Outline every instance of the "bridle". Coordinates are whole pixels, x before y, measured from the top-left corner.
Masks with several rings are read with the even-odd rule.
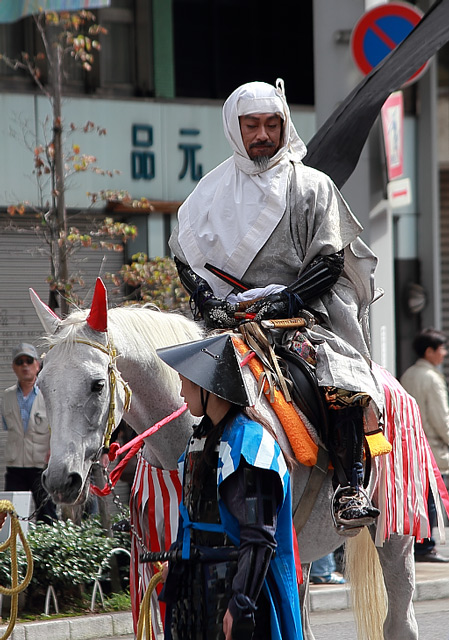
[[[124,381],[120,372],[117,367],[116,362],[118,355],[116,350],[109,335],[108,334],[106,346],[98,342],[80,338],[75,339],[75,343],[85,344],[101,351],[109,357],[108,369],[110,392],[109,408],[107,424],[103,436],[103,443],[96,457],[97,460],[102,450],[109,448],[112,433],[116,427],[115,420],[116,396],[117,382],[121,383],[125,393],[124,412],[128,412],[130,408],[132,395],[132,391],[127,382]]]

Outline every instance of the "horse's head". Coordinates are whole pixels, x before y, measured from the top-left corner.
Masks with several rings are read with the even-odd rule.
[[[116,355],[107,333],[107,305],[106,290],[102,281],[98,279],[90,311],[75,312],[62,322],[32,291],[31,298],[46,332],[48,349],[38,383],[45,401],[51,432],[51,455],[43,479],[44,486],[57,503],[72,503],[82,501],[86,495],[86,482],[92,465],[100,456],[103,446],[107,445],[112,429],[117,426],[129,401],[129,392],[116,366]]]

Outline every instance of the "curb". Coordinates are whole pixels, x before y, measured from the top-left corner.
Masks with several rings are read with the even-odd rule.
[[[415,562],[415,588],[413,598],[413,602],[431,601],[449,598],[449,563],[436,564],[421,562]],[[321,612],[343,610],[352,608],[350,589],[350,585],[317,585],[310,583],[309,591],[310,597],[310,612]],[[436,551],[441,555],[449,558],[449,544],[440,544],[437,537]],[[446,524],[445,531],[445,539],[449,541],[449,528]]]
[[[24,623],[19,623],[15,626],[10,640],[47,640],[52,637],[61,640],[91,640],[100,638],[117,637],[133,634],[132,612],[116,612],[118,613],[98,614],[53,620]],[[0,628],[0,634],[4,633],[8,626],[2,624]]]

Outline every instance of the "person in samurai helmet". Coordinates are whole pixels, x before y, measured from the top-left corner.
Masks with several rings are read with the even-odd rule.
[[[171,560],[162,598],[166,603],[165,639],[180,640],[191,638],[210,640],[268,639],[299,640],[302,635],[293,541],[290,478],[286,460],[269,426],[261,423],[252,411],[238,356],[231,335],[223,334],[202,340],[157,350],[159,357],[180,374],[182,394],[192,415],[202,418],[194,430],[181,461],[182,485],[179,531],[174,547],[178,552],[177,561]]]
[[[283,80],[278,79],[275,86],[262,82],[251,82],[238,87],[225,102],[223,108],[224,131],[234,154],[202,179],[178,211],[178,225],[174,230],[169,243],[174,255],[182,284],[191,295],[191,305],[195,316],[211,328],[236,327],[245,315],[259,322],[265,319],[294,317],[305,307],[319,322],[306,333],[316,350],[316,376],[331,409],[329,418],[330,428],[326,441],[335,470],[332,509],[337,530],[344,535],[355,528],[372,524],[379,514],[363,489],[363,452],[364,430],[378,431],[383,408],[383,393],[370,368],[368,310],[374,296],[374,275],[377,259],[360,238],[362,228],[332,180],[323,173],[303,164],[306,148],[295,129],[285,95]]]

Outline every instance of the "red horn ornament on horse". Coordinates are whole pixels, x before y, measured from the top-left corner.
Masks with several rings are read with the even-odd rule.
[[[101,278],[97,278],[90,312],[86,320],[88,325],[93,329],[100,332],[107,332],[107,290]]]

